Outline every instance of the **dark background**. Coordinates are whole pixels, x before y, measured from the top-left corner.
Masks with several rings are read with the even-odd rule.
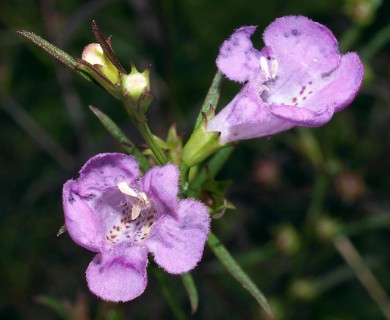
[[[359,95],[349,108],[336,115],[329,124],[317,129],[294,129],[269,139],[259,139],[241,143],[218,177],[236,181],[227,194],[238,209],[227,212],[223,218],[213,221],[213,229],[270,301],[278,319],[385,319],[377,303],[389,311],[389,301],[380,293],[375,302],[368,292],[378,287],[372,279],[363,285],[344,259],[356,249],[374,274],[381,288],[390,292],[389,250],[390,202],[390,129],[390,13],[389,1],[371,0],[291,0],[261,1],[207,0],[160,1],[144,0],[43,1],[0,0],[0,319],[165,319],[174,317],[157,281],[150,271],[148,287],[143,295],[130,303],[114,305],[102,302],[88,292],[83,272],[94,255],[74,244],[66,234],[56,238],[56,233],[63,223],[61,188],[66,179],[77,176],[77,171],[88,158],[99,152],[118,151],[117,147],[87,106],[94,105],[110,115],[135,142],[142,143],[118,104],[103,91],[88,83],[16,33],[19,28],[33,31],[75,56],[80,56],[84,45],[94,41],[90,27],[93,18],[105,35],[113,35],[113,48],[127,69],[133,61],[141,70],[152,64],[152,88],[155,98],[149,113],[150,125],[156,134],[165,137],[167,128],[175,121],[179,131],[187,137],[216,69],[214,62],[220,45],[235,29],[243,25],[259,25],[254,42],[261,48],[261,31],[278,16],[300,13],[328,26],[339,40],[342,51],[359,51],[366,68],[364,85]],[[259,307],[253,299],[221,266],[206,247],[204,259],[193,273],[200,295],[200,309],[192,317],[185,291],[178,277],[168,276],[166,284],[174,289],[177,300],[188,316],[197,319],[258,319]],[[226,81],[223,87],[221,105],[225,105],[239,90],[239,86]]]

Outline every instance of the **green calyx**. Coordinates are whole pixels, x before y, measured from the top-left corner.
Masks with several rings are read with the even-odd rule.
[[[145,69],[143,72],[139,72],[134,65],[132,65],[131,72],[127,75],[122,75],[121,80],[121,85],[123,96],[122,100],[124,103],[129,114],[132,114],[139,123],[145,121],[145,114],[149,107],[153,99],[153,97],[150,91],[150,81],[149,76],[150,72],[150,68]]]
[[[219,132],[207,132],[205,128],[206,120],[203,120],[203,122],[192,134],[183,149],[182,156],[182,160],[187,167],[191,167],[196,165],[200,163],[208,157],[213,154],[220,149],[229,146],[228,144],[222,144],[219,142],[220,134]]]

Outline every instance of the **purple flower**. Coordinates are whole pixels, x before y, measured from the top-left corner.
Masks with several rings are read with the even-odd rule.
[[[82,247],[98,253],[88,266],[86,273],[89,290],[106,301],[128,301],[137,297],[144,292],[147,282],[146,268],[148,261],[147,257],[148,251],[152,253],[157,264],[171,274],[181,274],[193,269],[201,258],[209,229],[210,220],[207,208],[201,203],[192,199],[177,200],[179,173],[177,167],[171,164],[160,167],[152,167],[141,179],[137,162],[132,156],[116,153],[107,153],[94,156],[80,170],[78,180],[68,180],[63,187],[63,202],[66,227],[72,239]]]
[[[296,126],[320,126],[329,121],[334,113],[341,110],[350,104],[356,95],[362,82],[364,70],[361,62],[356,52],[340,55],[337,41],[329,29],[322,25],[302,16],[286,16],[276,20],[268,26],[263,35],[265,46],[261,51],[255,49],[250,39],[256,28],[255,26],[246,26],[235,31],[231,37],[222,44],[217,61],[218,68],[225,76],[234,81],[246,84],[230,103],[207,124],[207,131],[221,132],[220,143],[272,135]]]

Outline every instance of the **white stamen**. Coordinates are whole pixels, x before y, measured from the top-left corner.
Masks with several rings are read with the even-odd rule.
[[[121,182],[117,185],[119,189],[119,190],[124,194],[131,197],[136,198],[133,202],[131,214],[131,219],[134,220],[138,218],[142,210],[148,208],[150,203],[148,199],[146,194],[143,192],[138,193],[134,190],[130,188],[126,182]]]
[[[264,91],[269,91],[269,87],[263,84],[261,84],[258,88],[257,94],[260,96]]]
[[[140,214],[142,210],[148,208],[149,204],[149,201],[145,193],[144,192],[140,192],[138,195],[138,199],[133,204],[131,216],[132,220],[135,220]]]
[[[132,189],[130,188],[126,182],[121,182],[117,185],[119,189],[123,194],[124,194],[128,195],[132,197],[138,198],[138,196],[136,192]]]
[[[146,194],[144,192],[140,192],[138,196],[139,196],[139,200],[143,203],[144,203],[144,204],[146,208],[149,204],[149,201]]]
[[[260,66],[260,68],[266,80],[267,81],[275,78],[278,72],[278,63],[276,59],[272,58],[271,57],[271,61],[267,60],[264,56],[261,56],[259,60]]]
[[[270,80],[272,78],[270,73],[268,64],[267,59],[263,56],[261,56],[259,61],[260,63],[260,67],[266,79],[266,80]]]
[[[131,215],[131,219],[133,220],[137,219],[141,212],[143,208],[142,207],[142,203],[139,201],[135,201],[137,202],[134,202],[132,209]]]

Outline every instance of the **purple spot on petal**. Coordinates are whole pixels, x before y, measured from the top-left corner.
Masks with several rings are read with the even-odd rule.
[[[294,37],[299,36],[300,36],[301,33],[296,29],[292,29],[291,32],[292,36],[296,36]]]
[[[86,195],[84,198],[85,200],[89,201],[95,198],[96,196],[96,195],[91,193],[91,194]]]

